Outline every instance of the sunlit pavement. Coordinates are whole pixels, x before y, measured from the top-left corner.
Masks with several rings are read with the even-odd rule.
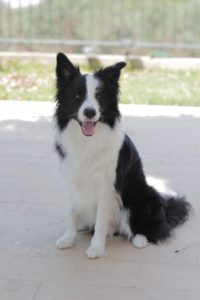
[[[79,233],[75,247],[69,250],[58,251],[55,247],[55,241],[63,233],[65,226],[65,195],[57,169],[57,158],[54,152],[53,143],[53,126],[51,122],[54,108],[54,103],[4,101],[0,103],[0,257],[0,300],[74,300],[85,299],[150,300],[195,300],[200,298],[200,149],[200,108],[159,107],[137,106],[120,106],[123,113],[124,127],[134,141],[142,157],[146,173],[152,177],[160,180],[173,189],[185,194],[193,206],[194,210],[188,222],[175,230],[174,235],[168,242],[158,246],[150,245],[142,250],[138,250],[122,238],[118,237],[110,238],[107,244],[108,255],[104,258],[95,260],[88,260],[84,255],[91,237],[88,233]]]

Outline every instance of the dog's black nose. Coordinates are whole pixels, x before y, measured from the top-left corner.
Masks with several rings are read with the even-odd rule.
[[[92,119],[96,114],[96,113],[95,109],[91,108],[86,108],[83,113],[84,113],[84,114],[88,119]]]

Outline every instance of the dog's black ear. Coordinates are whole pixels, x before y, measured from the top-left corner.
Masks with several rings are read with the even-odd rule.
[[[120,62],[112,66],[107,67],[104,69],[99,70],[97,73],[97,75],[101,77],[102,79],[107,81],[113,83],[118,81],[121,73],[121,69],[125,67],[126,65],[126,63],[124,62]]]
[[[76,75],[80,73],[79,68],[79,67],[74,66],[72,63],[65,54],[61,53],[58,53],[57,56],[57,62],[56,71],[57,79],[63,81],[67,82],[69,81],[76,76]]]

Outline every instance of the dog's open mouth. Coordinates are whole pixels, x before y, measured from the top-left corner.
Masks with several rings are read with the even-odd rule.
[[[96,122],[95,122],[88,120],[87,121],[83,121],[81,124],[82,131],[85,136],[90,136],[94,135],[95,128]]]

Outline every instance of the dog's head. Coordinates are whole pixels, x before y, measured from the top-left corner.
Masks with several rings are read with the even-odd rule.
[[[103,122],[109,126],[114,127],[116,121],[120,116],[118,108],[119,80],[121,69],[125,67],[126,63],[122,62],[116,64],[112,66],[101,69],[91,75],[85,74],[81,74],[79,67],[74,66],[70,60],[62,53],[57,54],[57,63],[56,70],[57,82],[56,89],[57,87],[56,97],[57,103],[56,116],[58,125],[61,130],[66,127],[68,123],[71,119],[75,119],[79,123],[83,133],[86,136],[92,136],[95,132],[95,125],[99,122]]]

